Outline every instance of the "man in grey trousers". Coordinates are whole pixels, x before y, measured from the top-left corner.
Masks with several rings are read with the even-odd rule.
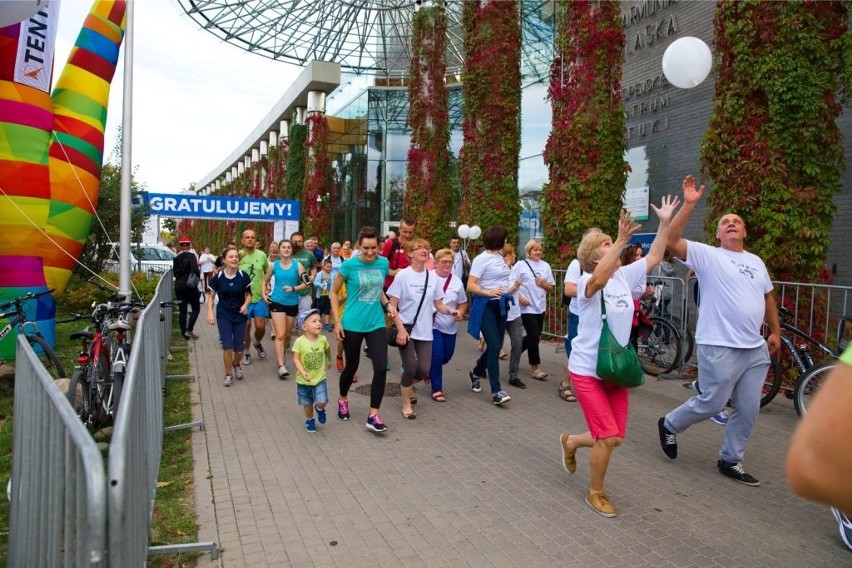
[[[721,473],[749,486],[757,486],[760,482],[744,470],[742,463],[744,452],[758,415],[762,389],[770,360],[770,353],[777,353],[780,346],[780,327],[776,303],[772,294],[772,284],[764,263],[759,257],[744,250],[746,227],[742,218],[732,213],[724,214],[718,223],[716,235],[720,246],[714,247],[681,238],[688,220],[703,194],[705,186],[696,189],[694,177],[688,175],[683,182],[684,204],[671,223],[667,247],[695,272],[701,285],[701,304],[696,333],[700,392],[658,420],[661,447],[670,460],[677,457],[676,435],[722,410],[730,398],[732,407],[717,465]],[[766,320],[771,334],[765,341],[761,334],[761,326]]]

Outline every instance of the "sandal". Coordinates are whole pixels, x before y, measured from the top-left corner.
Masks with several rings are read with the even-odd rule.
[[[537,370],[537,371],[531,374],[531,377],[536,380],[542,381],[546,379],[545,378],[549,376],[548,374],[540,370]]]
[[[499,359],[504,360],[508,357],[508,354],[503,350],[501,350],[499,354]]]
[[[570,386],[565,386],[561,384],[559,386],[559,395],[562,400],[570,402],[576,402],[577,400],[576,396],[572,392]]]
[[[436,391],[432,393],[432,399],[436,402],[445,402],[445,396],[443,392],[441,391]]]
[[[402,416],[406,419],[411,420],[416,419],[416,415],[414,411],[410,412],[411,413],[406,413],[405,410],[402,410]]]

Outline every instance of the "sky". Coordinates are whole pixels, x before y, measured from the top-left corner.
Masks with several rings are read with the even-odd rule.
[[[149,191],[157,193],[178,192],[203,179],[233,152],[267,114],[301,71],[300,67],[252,54],[224,42],[198,26],[182,9],[176,0],[136,0],[135,5],[135,23],[132,116],[132,159],[136,180]],[[54,69],[54,82],[63,68],[92,2],[88,0],[61,0]],[[117,129],[122,121],[124,68],[124,52],[122,48],[110,95],[104,154],[108,160],[117,142]]]

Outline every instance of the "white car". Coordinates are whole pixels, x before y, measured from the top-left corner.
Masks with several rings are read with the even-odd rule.
[[[164,273],[173,268],[173,259],[177,255],[166,246],[155,244],[146,244],[136,243],[130,245],[130,271],[135,272]],[[104,265],[105,270],[115,273],[119,273],[119,253],[120,247],[119,243],[111,243],[109,256]]]

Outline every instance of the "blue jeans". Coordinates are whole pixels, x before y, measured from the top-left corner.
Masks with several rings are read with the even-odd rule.
[[[486,369],[492,394],[496,394],[502,390],[500,382],[499,353],[502,344],[506,326],[506,315],[500,313],[500,301],[489,301],[485,307],[480,328],[486,344],[486,349],[479,358],[473,370],[474,375],[481,377],[485,376]]]
[[[572,348],[571,343],[578,333],[579,318],[577,314],[569,313],[568,324],[568,334],[565,339],[565,347],[566,357],[570,359]]]
[[[450,361],[453,356],[456,344],[456,334],[446,334],[433,328],[433,337],[430,369],[429,374],[432,392],[442,391],[442,383],[443,377],[442,370],[442,366]]]

